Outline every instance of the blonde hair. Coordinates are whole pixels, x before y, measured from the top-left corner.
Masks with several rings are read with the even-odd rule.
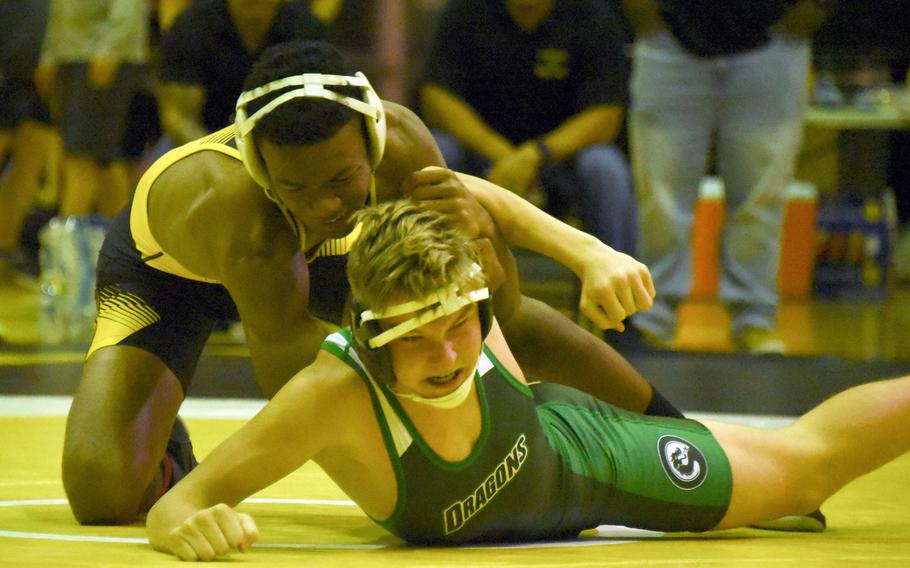
[[[422,207],[409,200],[399,200],[384,203],[359,211],[354,218],[362,224],[360,234],[348,257],[347,272],[353,295],[364,305],[373,310],[384,310],[398,300],[394,296],[403,292],[413,299],[420,299],[452,284],[463,288],[469,285],[482,285],[485,279],[482,273],[472,273],[473,264],[477,262],[477,255],[469,239],[452,224],[448,216]]]

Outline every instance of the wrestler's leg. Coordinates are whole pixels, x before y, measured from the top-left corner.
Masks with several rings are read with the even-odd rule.
[[[850,481],[875,469],[910,450],[910,376],[898,379],[864,384],[844,391],[824,402],[788,427],[769,431],[728,424],[705,422],[727,454],[733,473],[733,492],[727,513],[716,528],[731,528],[788,515],[799,515],[815,510],[829,497]]]
[[[506,338],[519,363],[529,378],[559,383],[579,389],[612,404],[632,411],[677,416],[682,415],[659,395],[642,375],[635,370],[628,361],[601,339],[588,332],[545,303],[524,296],[517,311],[507,322],[501,322]]]
[[[184,396],[183,389],[177,378],[157,356],[136,347],[116,345],[99,349],[88,358],[67,419],[63,457],[63,484],[73,512],[79,522],[85,524],[118,524],[132,522],[140,512],[144,502],[155,499],[165,489],[162,464],[168,439]]]

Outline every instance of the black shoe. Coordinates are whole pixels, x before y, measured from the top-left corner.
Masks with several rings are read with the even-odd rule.
[[[187,429],[180,418],[178,417],[173,426],[166,448],[166,455],[172,466],[172,475],[168,488],[173,487],[177,482],[188,474],[198,463],[194,455],[192,446]]]
[[[649,332],[641,330],[634,325],[627,319],[625,322],[625,331],[621,332],[614,330],[606,330],[603,335],[603,339],[615,349],[621,353],[641,353],[666,352],[674,350],[674,346],[672,342],[665,341],[658,338]]]
[[[811,532],[818,533],[826,531],[826,518],[820,509],[806,515],[789,515],[780,518],[751,525],[754,528],[766,530],[793,532]]]

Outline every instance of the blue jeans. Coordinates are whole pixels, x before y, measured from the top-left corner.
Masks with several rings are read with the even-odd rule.
[[[569,160],[541,167],[540,178],[547,195],[547,211],[559,218],[573,211],[581,221],[583,229],[614,249],[630,254],[635,254],[637,235],[637,208],[631,181],[631,175],[628,163],[623,153],[613,145],[597,145],[583,149]],[[450,169],[478,176],[484,175],[491,165],[489,161],[465,148],[460,142],[447,133],[434,129],[432,133]]]
[[[774,328],[778,303],[777,280],[785,185],[790,181],[800,145],[807,103],[807,72],[811,57],[808,42],[778,35],[761,48],[730,56],[700,58],[687,53],[669,32],[662,31],[638,40],[634,47],[630,123],[631,150],[640,217],[639,259],[650,267],[658,295],[653,309],[635,316],[635,325],[664,340],[672,340],[676,330],[676,307],[691,291],[692,265],[690,238],[699,182],[707,172],[713,148],[717,174],[725,180],[727,215],[721,243],[719,297],[730,309],[734,337],[747,328]]]

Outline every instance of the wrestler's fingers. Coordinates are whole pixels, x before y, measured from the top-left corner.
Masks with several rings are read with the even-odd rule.
[[[636,311],[644,311],[648,310],[653,306],[654,292],[653,284],[652,282],[649,290],[650,277],[647,282],[637,281],[631,288],[636,308]]]
[[[241,541],[237,548],[242,552],[246,552],[259,538],[259,530],[251,515],[241,513],[238,515],[243,536]]]
[[[177,556],[182,560],[201,560],[205,561],[214,559],[216,555],[215,550],[204,534],[194,527],[187,523],[185,523],[174,529],[171,534],[172,549]]]
[[[215,518],[215,528],[218,533],[223,536],[223,547],[216,533],[211,536],[219,546],[213,546],[217,555],[227,554],[231,548],[241,550],[241,548],[247,541],[247,537],[242,520],[242,515],[226,505],[222,504],[214,506],[213,511]]]
[[[431,166],[412,172],[405,177],[400,186],[403,196],[420,199],[434,199],[451,193],[451,188],[447,188],[447,182],[456,176],[448,169],[435,166]]]
[[[589,295],[583,293],[580,303],[580,309],[591,321],[595,325],[601,329],[615,329],[622,332],[624,328],[625,311],[615,297],[609,295],[605,298],[591,299]]]

